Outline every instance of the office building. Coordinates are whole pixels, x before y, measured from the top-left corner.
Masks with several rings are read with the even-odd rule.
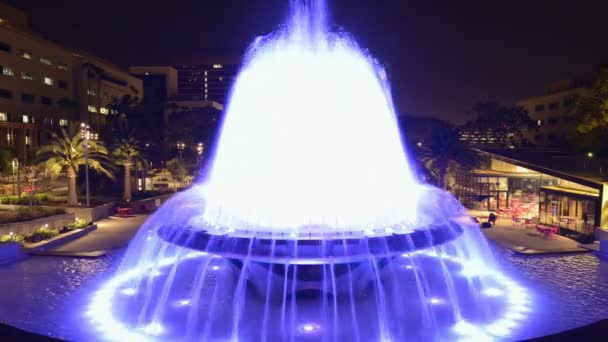
[[[142,98],[143,94],[142,81],[132,76],[111,63],[57,44],[41,37],[27,27],[27,17],[23,12],[0,3],[0,148],[13,149],[18,157],[23,160],[39,145],[47,143],[52,136],[60,128],[76,127],[82,121],[89,123],[93,129],[101,129],[109,112],[109,105],[125,96]]]

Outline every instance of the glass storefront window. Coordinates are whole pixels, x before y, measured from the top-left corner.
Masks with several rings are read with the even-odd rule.
[[[591,236],[594,234],[595,220],[595,199],[588,199],[577,196],[548,192],[541,189],[540,196],[539,219],[541,223],[558,225],[564,230],[563,235],[571,234],[574,239],[581,234]]]

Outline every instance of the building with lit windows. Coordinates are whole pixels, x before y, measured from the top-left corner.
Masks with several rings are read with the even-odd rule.
[[[510,139],[513,134],[505,131],[488,128],[488,129],[473,128],[464,126],[466,127],[459,128],[460,141],[469,146],[474,147],[510,147]]]
[[[240,60],[236,58],[220,57],[215,58],[192,58],[184,59],[175,64],[178,74],[178,93],[179,100],[202,100],[213,101],[221,104],[225,104],[231,88],[239,69]]]
[[[532,97],[520,100],[515,104],[522,107],[528,112],[530,117],[538,124],[538,130],[528,132],[528,140],[539,146],[563,146],[567,145],[568,135],[572,131],[572,127],[575,122],[572,112],[575,97],[588,93],[587,82],[566,80],[553,83],[546,86],[546,90],[544,95]]]
[[[120,101],[125,97],[129,97],[137,101],[143,98],[143,81],[117,66],[107,61],[94,57],[75,52],[73,52],[72,57],[74,73],[74,94],[76,101],[75,105],[79,114],[79,119],[89,123],[93,130],[98,130],[105,125],[108,115],[110,115],[110,106]]]
[[[68,127],[77,125],[82,121],[88,122],[93,129],[100,129],[109,113],[107,105],[127,95],[141,98],[143,93],[142,81],[108,62],[80,53],[47,40],[30,31],[27,25],[27,17],[23,12],[0,3],[0,148],[11,148],[21,160],[25,160],[34,148],[47,142],[60,127]]]

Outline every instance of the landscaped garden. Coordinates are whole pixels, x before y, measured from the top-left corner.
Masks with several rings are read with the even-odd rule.
[[[48,225],[43,225],[30,234],[17,234],[11,233],[0,235],[0,243],[16,242],[23,245],[35,243],[52,238],[61,234],[64,234],[74,230],[83,228],[89,225],[90,223],[83,219],[77,218],[75,221],[59,229],[49,228]]]

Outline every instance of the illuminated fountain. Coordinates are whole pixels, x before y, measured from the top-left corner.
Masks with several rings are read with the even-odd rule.
[[[408,165],[395,120],[387,78],[383,69],[344,34],[327,30],[323,1],[294,1],[288,25],[284,29],[255,41],[236,80],[211,169],[199,184],[171,199],[145,223],[129,248],[117,275],[95,294],[88,311],[93,324],[107,340],[228,341],[292,341],[488,340],[510,336],[525,317],[530,305],[526,291],[497,270],[485,241],[460,204],[444,191],[416,183]]]

